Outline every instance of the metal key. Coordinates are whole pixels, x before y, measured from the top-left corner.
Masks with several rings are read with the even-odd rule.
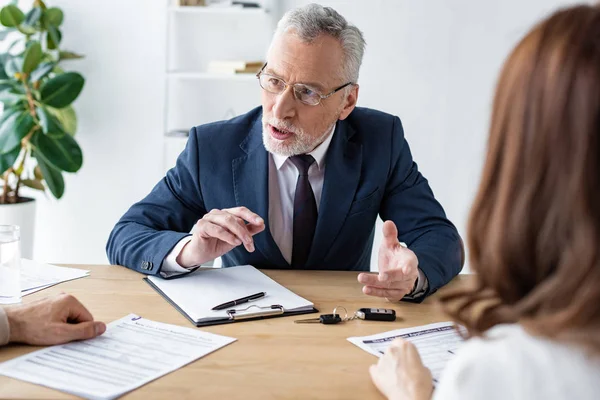
[[[342,322],[342,320],[339,315],[340,314],[324,314],[317,318],[313,318],[300,320],[293,321],[296,323],[313,323],[332,324],[336,324]]]

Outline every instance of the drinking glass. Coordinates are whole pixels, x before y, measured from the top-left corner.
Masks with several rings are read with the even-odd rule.
[[[13,298],[13,300],[20,300],[21,295],[20,274],[20,228],[16,225],[0,225],[0,300],[3,298]]]

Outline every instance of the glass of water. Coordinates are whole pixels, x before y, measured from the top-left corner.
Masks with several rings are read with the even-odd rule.
[[[0,225],[0,300],[10,298],[15,301],[19,301],[21,296],[20,273],[20,230],[19,226],[13,225]]]

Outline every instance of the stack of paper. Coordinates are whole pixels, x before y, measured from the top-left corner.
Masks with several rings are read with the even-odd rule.
[[[86,398],[95,399],[113,399],[179,368],[235,341],[236,339],[192,329],[146,320],[136,315],[132,314],[109,324],[105,333],[97,338],[46,348],[0,364],[0,374],[33,383],[42,385]]]
[[[48,264],[38,263],[34,261],[26,259],[21,259],[20,282],[21,280],[21,295],[24,296],[38,291],[63,282],[84,277],[89,275],[89,270],[73,268],[61,267]],[[20,298],[6,296],[0,292],[0,304],[11,304],[20,302]]]

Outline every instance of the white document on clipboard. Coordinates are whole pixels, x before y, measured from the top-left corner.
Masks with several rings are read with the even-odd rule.
[[[193,323],[197,326],[202,326],[232,322],[243,319],[291,315],[316,312],[313,303],[289,290],[250,265],[232,267],[200,269],[177,279],[166,279],[156,276],[150,276],[145,279],[152,287]],[[266,296],[259,299],[240,304],[234,307],[235,316],[228,310],[211,310],[217,305],[248,296],[260,292],[266,292]]]

